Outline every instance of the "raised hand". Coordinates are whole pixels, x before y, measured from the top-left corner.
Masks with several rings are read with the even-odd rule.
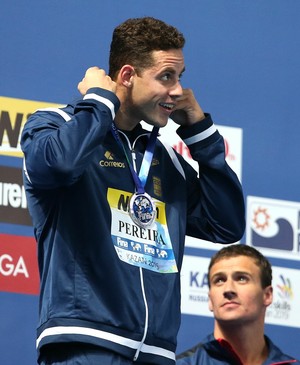
[[[101,69],[97,67],[90,67],[86,72],[84,78],[80,81],[78,85],[78,89],[82,95],[85,95],[88,89],[95,87],[97,87],[105,89],[111,91],[115,93],[116,91],[116,83],[106,74],[105,70]]]

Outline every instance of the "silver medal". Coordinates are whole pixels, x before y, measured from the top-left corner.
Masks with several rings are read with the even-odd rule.
[[[129,214],[134,223],[143,228],[147,228],[151,226],[154,221],[156,217],[156,207],[154,202],[150,195],[146,193],[138,193],[140,194],[134,193],[130,200],[130,209]]]

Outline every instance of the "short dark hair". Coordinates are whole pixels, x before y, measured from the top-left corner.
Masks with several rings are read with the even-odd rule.
[[[158,50],[183,49],[185,42],[184,35],[174,27],[152,17],[143,17],[141,18],[130,18],[115,28],[113,34],[110,48],[109,65],[109,75],[112,79],[116,78],[118,72],[126,63],[134,66],[137,72],[141,72],[143,69],[151,67],[153,63],[151,52]]]
[[[235,244],[224,247],[215,254],[211,259],[208,270],[209,285],[210,287],[210,274],[212,266],[216,263],[223,259],[227,259],[233,257],[242,256],[246,256],[252,258],[257,266],[260,268],[260,272],[261,282],[262,288],[266,288],[268,286],[272,285],[272,268],[270,263],[267,258],[263,255],[256,249],[254,247],[243,244]]]

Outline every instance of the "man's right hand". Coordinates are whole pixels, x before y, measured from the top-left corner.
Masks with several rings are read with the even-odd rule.
[[[92,67],[87,70],[83,79],[79,82],[78,87],[79,92],[83,95],[85,95],[88,89],[95,87],[97,87],[105,89],[114,93],[116,92],[116,83],[106,74],[105,70],[101,69],[97,67]]]

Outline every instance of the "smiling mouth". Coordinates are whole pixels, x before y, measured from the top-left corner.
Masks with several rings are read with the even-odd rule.
[[[169,111],[174,110],[172,109],[176,106],[172,103],[159,103],[160,106]]]

